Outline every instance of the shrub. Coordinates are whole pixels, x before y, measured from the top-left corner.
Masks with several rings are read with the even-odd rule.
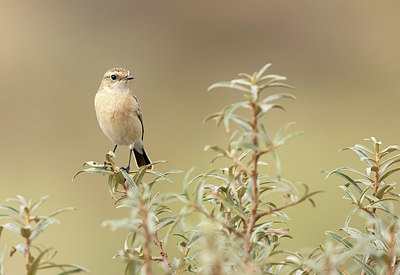
[[[162,262],[166,271],[172,274],[180,274],[185,270],[207,274],[250,274],[265,273],[281,270],[288,263],[280,261],[283,255],[297,254],[280,248],[281,238],[290,237],[289,230],[285,225],[285,220],[289,219],[284,210],[307,200],[314,204],[311,197],[318,192],[310,192],[305,184],[296,184],[280,177],[280,162],[277,152],[278,148],[286,144],[288,140],[301,133],[297,132],[286,134],[287,130],[293,123],[286,124],[271,138],[261,120],[273,109],[284,109],[277,101],[283,99],[294,99],[293,95],[286,93],[263,96],[267,90],[278,87],[293,88],[285,83],[286,77],[272,74],[264,75],[270,64],[266,64],[260,71],[251,74],[240,74],[241,78],[214,84],[208,89],[229,88],[233,92],[241,92],[244,96],[245,100],[225,106],[220,112],[210,115],[206,120],[215,120],[218,125],[223,124],[228,133],[233,122],[238,130],[234,131],[226,148],[218,146],[205,147],[218,153],[212,161],[216,167],[217,159],[223,158],[228,160],[229,165],[191,177],[191,171],[185,175],[182,194],[160,194],[153,191],[153,186],[163,180],[171,181],[167,176],[178,171],[163,172],[148,170],[149,165],[141,167],[136,171],[128,173],[116,166],[112,158],[116,156],[111,152],[106,155],[107,163],[86,162],[89,167],[81,171],[108,175],[108,186],[111,194],[121,207],[127,207],[131,209],[130,217],[124,219],[104,222],[113,229],[126,228],[129,233],[123,249],[117,255],[126,261],[126,274],[136,274],[142,267],[146,274],[152,274],[152,262]],[[181,238],[177,243],[178,250],[174,259],[170,260],[164,246],[172,235]],[[264,160],[270,154],[276,165],[277,177],[273,178],[263,173],[263,169],[267,164]],[[193,218],[200,213],[202,217],[195,226],[189,227],[185,221]],[[152,256],[150,247],[152,243],[159,249],[159,256]],[[171,212],[171,202],[180,204],[179,212]],[[238,114],[238,109],[244,109],[245,115]]]
[[[340,187],[345,194],[344,199],[354,205],[354,209],[348,215],[340,232],[330,231],[325,232],[336,244],[329,242],[314,249],[308,254],[282,248],[282,239],[291,237],[286,222],[289,218],[285,210],[307,201],[315,206],[312,197],[320,191],[310,191],[306,184],[292,182],[281,176],[281,164],[278,155],[279,148],[301,132],[286,133],[293,123],[284,124],[272,137],[262,121],[272,109],[285,109],[278,102],[285,99],[294,99],[293,95],[286,93],[264,95],[272,88],[293,88],[285,83],[286,77],[265,73],[271,64],[267,64],[254,74],[239,74],[241,78],[214,84],[208,89],[225,88],[244,94],[244,100],[228,105],[220,111],[209,116],[206,120],[215,120],[218,126],[222,125],[231,136],[226,146],[206,146],[206,150],[211,150],[217,154],[211,161],[213,169],[193,176],[194,168],[187,172],[183,179],[182,192],[166,194],[155,191],[159,182],[172,182],[170,175],[182,172],[177,170],[149,170],[150,166],[157,168],[166,161],[158,161],[128,173],[114,163],[115,153],[106,153],[106,163],[90,161],[75,176],[81,173],[90,173],[106,175],[108,189],[118,208],[129,208],[129,216],[122,219],[105,221],[104,225],[113,230],[123,228],[128,232],[123,247],[115,256],[125,263],[124,274],[160,274],[159,265],[166,274],[181,274],[185,272],[207,274],[400,274],[398,267],[400,259],[400,227],[394,203],[398,201],[399,194],[395,192],[396,183],[387,181],[400,170],[396,165],[400,162],[400,146],[381,147],[382,143],[374,138],[366,139],[372,143],[372,149],[362,145],[344,148],[357,154],[366,167],[366,173],[346,166],[325,173],[343,178],[347,182]],[[54,264],[52,260],[52,249],[41,249],[32,243],[46,226],[59,222],[53,217],[71,208],[62,209],[46,216],[39,216],[33,213],[48,197],[44,197],[34,204],[18,195],[13,201],[19,203],[19,210],[9,205],[0,206],[7,213],[0,216],[11,221],[0,227],[0,231],[5,228],[22,236],[25,243],[12,246],[11,255],[17,252],[26,258],[26,274],[34,274],[43,268],[62,268],[62,275],[86,271],[79,266]],[[358,212],[365,223],[361,226],[355,222],[353,216]],[[176,249],[168,244],[171,239],[176,242]],[[34,257],[31,248],[37,248],[38,252]],[[5,273],[0,260],[0,275]],[[270,177],[265,171],[277,175]],[[0,259],[4,257],[4,249]]]
[[[50,269],[58,269],[62,271],[58,275],[73,274],[81,272],[87,272],[86,268],[71,264],[57,264],[52,261],[58,252],[51,248],[45,248],[42,246],[34,244],[38,236],[50,225],[55,224],[60,224],[59,220],[55,217],[64,212],[75,209],[70,207],[57,210],[45,216],[36,214],[40,205],[47,201],[49,197],[45,196],[35,202],[28,201],[23,197],[17,194],[16,198],[7,199],[8,202],[13,202],[18,206],[6,205],[0,205],[0,209],[5,211],[8,214],[1,214],[0,218],[10,221],[0,226],[0,234],[5,229],[21,236],[24,242],[13,246],[9,256],[13,256],[16,252],[25,258],[25,269],[27,275],[35,275],[39,270]],[[4,248],[0,260],[0,274],[4,275],[4,268],[2,263],[5,252]]]

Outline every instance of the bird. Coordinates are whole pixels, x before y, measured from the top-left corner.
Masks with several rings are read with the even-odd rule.
[[[96,94],[94,103],[96,114],[100,127],[105,135],[115,144],[113,151],[114,154],[119,145],[129,146],[130,151],[129,160],[127,167],[123,169],[129,172],[133,152],[135,156],[136,163],[139,168],[145,165],[152,164],[145,151],[143,144],[144,129],[141,109],[137,98],[129,87],[129,83],[134,78],[126,68],[111,68],[105,72],[98,90]],[[147,169],[151,169],[150,165]]]

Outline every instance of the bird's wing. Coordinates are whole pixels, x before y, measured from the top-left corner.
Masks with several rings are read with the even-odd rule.
[[[142,113],[141,115],[140,109],[137,109],[137,115],[141,123],[142,129],[142,135],[141,139],[143,140],[144,132],[144,127],[142,117]]]
[[[144,127],[143,122],[142,115],[138,100],[136,96],[131,92],[130,94],[131,94],[134,99],[135,99],[138,105],[137,106],[136,112],[139,119],[141,123],[142,131],[142,135],[141,139],[143,140],[144,132]]]

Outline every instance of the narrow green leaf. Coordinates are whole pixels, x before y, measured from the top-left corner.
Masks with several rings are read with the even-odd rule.
[[[380,177],[379,182],[385,181],[383,180],[385,179],[392,174],[398,171],[400,171],[400,168],[397,168],[393,169],[387,172],[383,175]]]
[[[288,93],[277,93],[279,94],[274,94],[267,97],[262,100],[261,103],[265,104],[278,99],[287,99],[285,98],[291,99],[295,99],[297,98],[293,95]]]
[[[183,181],[183,186],[184,194],[187,200],[189,200],[188,185],[189,187],[189,184],[193,181],[189,181],[190,174],[194,171],[195,168],[193,166],[186,174]]]
[[[239,108],[241,107],[246,108],[248,108],[249,103],[246,101],[244,102],[239,102],[231,105],[226,108],[224,114],[224,125],[227,132],[230,132],[229,125],[229,121],[230,121],[234,111]]]
[[[228,197],[222,194],[220,194],[221,199],[225,202],[228,208],[233,212],[241,217],[247,221],[249,219],[245,212],[241,209],[239,208],[241,207],[236,206],[232,200],[228,199]]]
[[[146,173],[146,170],[149,168],[145,166],[141,166],[137,171],[133,178],[133,180],[136,185],[140,185],[142,184],[142,180]],[[125,175],[124,176],[125,178]]]
[[[215,146],[206,145],[208,146],[205,146],[204,150],[207,151],[210,149],[214,150],[215,151],[223,154],[225,155],[228,153],[225,150],[218,146],[213,145]]]
[[[342,167],[338,168],[332,171],[333,172],[340,172],[345,171],[352,172],[361,176],[368,180],[372,181],[373,180],[368,177],[368,176],[357,170],[349,167]]]
[[[246,119],[240,116],[236,115],[232,115],[231,118],[232,121],[236,123],[239,127],[246,131],[251,131],[252,129],[250,122]]]
[[[390,146],[389,146],[382,151],[381,150],[380,156],[381,158],[386,155],[392,152],[400,150],[400,146],[394,145]]]
[[[157,175],[158,177],[169,182],[173,183],[173,181],[168,177],[164,174],[157,171],[151,170],[147,170],[146,173]]]
[[[0,219],[9,219],[16,222],[21,225],[24,225],[24,223],[20,221],[20,220],[13,216],[5,214],[0,214]]]
[[[208,91],[211,91],[213,89],[222,87],[223,88],[230,88],[238,90],[243,92],[250,93],[249,89],[246,88],[240,85],[232,83],[233,82],[217,82],[219,83],[212,84],[208,89]]]
[[[272,64],[270,63],[268,63],[262,67],[257,73],[255,78],[256,78],[257,81],[265,72]]]
[[[295,87],[288,84],[276,82],[272,81],[273,82],[270,82],[261,86],[260,85],[260,90],[270,87],[278,87],[291,89],[295,89]]]
[[[173,217],[165,217],[167,218],[160,219],[160,220],[157,224],[155,228],[155,232],[157,232],[163,228],[169,225],[174,223],[175,222],[175,218]]]
[[[90,167],[104,168],[104,163],[100,163],[102,164],[92,161],[87,161],[85,162],[84,162],[83,166],[82,164],[83,167],[87,165],[92,166]]]
[[[64,208],[54,211],[47,215],[47,217],[53,217],[62,213],[67,212],[65,211],[70,211],[77,210],[77,208],[73,207],[67,207],[65,208]]]
[[[366,235],[364,234],[359,230],[355,228],[349,227],[343,227],[345,228],[340,229],[344,231],[352,237],[350,238],[357,239],[365,239],[366,237]]]
[[[17,199],[17,201],[18,201],[24,206],[28,206],[28,204],[23,196],[19,195],[16,195]],[[8,199],[6,200],[9,201],[13,200],[13,198],[12,198]]]
[[[235,79],[230,81],[232,82],[230,83],[236,84],[240,84],[245,86],[249,86],[253,85],[248,81],[243,79]]]
[[[374,165],[374,162],[370,160],[369,156],[364,151],[359,148],[351,147],[347,147],[339,150],[340,151],[350,150],[356,153],[360,158],[360,159],[368,165],[370,166]]]
[[[367,194],[367,193],[370,188],[370,187],[366,188],[365,188],[363,192],[362,192],[360,197],[358,201],[359,204],[362,204],[364,199]]]
[[[386,185],[380,188],[376,194],[375,197],[379,199],[383,199],[382,198],[385,192],[390,190],[394,188],[393,186],[388,184],[389,185]]]
[[[345,186],[339,186],[339,188],[340,188],[345,191],[345,192],[352,201],[356,204],[358,204],[358,202],[356,198],[349,189]]]
[[[257,117],[260,118],[270,111],[270,110],[275,109],[280,109],[284,111],[286,111],[284,107],[278,104],[259,104],[260,110],[257,114]]]
[[[0,205],[0,209],[6,210],[10,212],[19,216],[20,216],[20,215],[19,211],[12,207],[7,205]]]
[[[175,174],[183,173],[183,171],[181,170],[170,170],[166,172],[165,171],[164,175]]]
[[[391,157],[386,159],[386,160],[380,163],[381,165],[381,167],[388,162],[392,161],[394,159],[400,158],[400,154],[395,154],[397,155],[391,156]]]
[[[19,228],[15,225],[11,223],[7,223],[1,226],[4,228],[5,228],[10,231],[17,234],[20,234],[20,228]]]
[[[50,196],[43,196],[43,197],[39,199],[40,200],[33,204],[33,205],[30,209],[30,214],[31,214],[43,203],[48,200]]]
[[[85,269],[81,268],[74,268],[76,269],[71,269],[71,270],[56,274],[59,275],[63,275],[74,274],[82,272],[87,272],[85,273],[89,272]]]
[[[291,220],[289,216],[285,213],[281,211],[276,211],[273,213],[287,220]]]
[[[298,136],[302,135],[306,132],[302,131],[295,131],[297,132],[293,132],[285,136],[280,140],[280,144],[277,144],[277,146],[279,146],[285,144],[286,142],[287,141],[292,138]]]
[[[281,127],[278,131],[273,139],[272,143],[275,145],[276,144],[278,144],[286,130],[291,126],[295,124],[294,122],[290,122],[286,124]]]
[[[74,175],[72,180],[73,180],[80,174],[85,172],[99,174],[108,175],[113,174],[113,172],[109,170],[103,169],[105,168],[101,168],[89,167],[91,168],[86,168],[79,171]]]
[[[359,208],[354,208],[356,209],[353,209],[347,217],[345,221],[344,227],[348,227],[351,219],[353,215],[357,212]]]
[[[384,163],[386,164],[381,165],[381,166],[379,170],[379,175],[381,176],[386,169],[392,165],[398,162],[400,162],[400,158],[395,158],[397,159],[393,159],[388,162]]]
[[[42,258],[49,250],[47,249],[43,251],[34,259],[29,268],[27,275],[35,275],[37,272],[40,262]]]
[[[357,256],[352,256],[353,259],[360,265],[367,275],[377,275],[377,273],[368,265],[359,257]]]
[[[205,118],[204,117],[203,123],[204,123],[212,119],[214,119],[218,121],[219,119],[220,118],[224,116],[219,112],[216,113],[214,113],[210,115]],[[217,124],[219,124],[218,122]]]
[[[331,175],[334,174],[342,177],[346,179],[350,184],[354,186],[359,193],[362,193],[362,190],[354,180],[347,175],[339,172],[333,171],[327,173],[329,174],[325,177],[327,178]]]
[[[342,236],[335,232],[331,231],[326,231],[325,234],[333,238],[342,244],[348,249],[352,249],[353,247],[352,243],[347,240]]]
[[[38,237],[41,232],[43,232],[43,231],[46,227],[55,223],[59,223],[57,219],[52,218],[50,219],[41,220],[36,229],[30,234],[29,239],[31,241],[32,241]],[[21,232],[22,234],[22,231]]]
[[[316,205],[316,204],[314,200],[310,198],[308,200],[315,209]]]
[[[230,182],[229,181],[225,176],[215,173],[206,173],[204,174],[200,174],[204,177],[207,177],[215,179],[224,181],[226,183]]]
[[[199,235],[195,235],[191,236],[191,237],[188,243],[187,244],[187,248],[189,248],[194,245],[194,244],[200,240],[201,236]]]
[[[252,76],[246,73],[239,73],[239,76],[244,77],[250,80],[252,80]]]
[[[272,149],[271,154],[275,162],[276,170],[276,172],[278,180],[282,179],[281,178],[281,166],[280,159],[275,150],[273,150]]]
[[[204,180],[201,180],[197,185],[195,191],[195,204],[198,206],[202,207],[203,193]]]
[[[365,146],[358,144],[357,144],[353,147],[356,148],[357,148],[364,151],[364,152],[367,156],[367,153],[374,154],[374,152],[370,150],[370,149]]]
[[[21,256],[25,256],[25,250],[26,246],[23,244],[18,244],[14,246],[13,246],[10,252],[10,257],[11,257],[16,253],[14,252],[18,252]]]
[[[251,151],[252,150],[248,149],[246,150],[239,156],[238,160],[240,161],[248,155]]]
[[[112,198],[116,200],[114,187],[115,185],[115,177],[113,175],[109,175],[108,182],[108,189],[110,194]]]
[[[261,129],[263,133],[262,134],[262,138],[264,142],[267,147],[272,146],[272,143],[268,135],[264,125],[261,122],[260,126],[260,130]]]

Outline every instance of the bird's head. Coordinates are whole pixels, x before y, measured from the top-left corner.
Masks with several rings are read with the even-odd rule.
[[[129,84],[129,81],[133,79],[134,77],[130,74],[129,70],[122,68],[112,68],[107,71],[104,75],[101,84],[102,88],[107,89],[124,89],[128,88]]]

